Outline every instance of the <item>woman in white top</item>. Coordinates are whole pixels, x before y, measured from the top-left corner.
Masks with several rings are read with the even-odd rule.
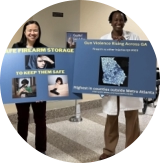
[[[105,95],[102,99],[103,112],[107,114],[107,118],[105,127],[104,136],[105,144],[105,148],[103,149],[103,153],[100,157],[99,159],[102,160],[112,156],[115,155],[115,149],[117,145],[119,136],[118,125],[118,119],[119,111],[124,111],[126,120],[126,142],[125,147],[127,147],[131,144],[139,137],[140,133],[139,122],[138,113],[138,109],[142,109],[143,105],[143,99],[141,98],[133,97],[129,97],[121,96],[123,97],[115,96],[109,96]],[[105,35],[100,38],[102,39],[111,40],[115,40],[119,41],[124,40],[139,40],[139,37],[135,34],[131,32],[127,31],[124,31],[123,28],[126,22],[127,22],[127,18],[125,14],[120,11],[113,11],[110,15],[108,21],[109,19],[109,22],[113,28],[111,32],[111,33]]]

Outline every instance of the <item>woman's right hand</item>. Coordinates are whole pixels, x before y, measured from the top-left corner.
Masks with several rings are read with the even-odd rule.
[[[46,56],[41,56],[42,60],[45,61],[50,62],[52,64],[55,62],[53,61],[48,57]]]
[[[23,87],[17,91],[17,96],[19,96],[24,92],[28,93],[28,91]]]
[[[19,91],[20,94],[26,90],[22,87]]]
[[[122,36],[112,36],[113,40],[122,41],[120,40],[124,40],[126,39]]]
[[[28,93],[28,92],[24,87],[20,89],[21,92],[25,92]]]

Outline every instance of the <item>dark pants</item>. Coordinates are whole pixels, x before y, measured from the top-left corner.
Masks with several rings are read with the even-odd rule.
[[[40,102],[38,103],[17,103],[16,105],[18,117],[18,122],[17,129],[20,136],[26,141],[27,141],[28,132],[29,114],[29,110],[30,104],[31,104],[33,110],[34,116],[34,121],[36,126],[35,137],[35,146],[37,150],[42,152],[45,151],[46,151],[46,140],[47,142],[46,133],[46,102]]]

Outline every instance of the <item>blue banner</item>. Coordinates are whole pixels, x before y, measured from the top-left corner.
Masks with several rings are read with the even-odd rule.
[[[121,42],[110,40],[77,40],[76,54],[75,61],[74,73],[73,88],[73,92],[76,93],[102,94],[106,94],[118,96],[123,96],[146,97],[155,97],[156,79],[156,57],[153,49],[149,41],[119,41]]]
[[[74,62],[75,56],[74,49],[54,48],[35,48],[31,49],[27,48],[20,48],[18,49],[7,49],[6,53],[4,57],[1,69],[1,92],[3,103],[13,103],[30,102],[39,101],[60,100],[81,99],[82,95],[80,94],[72,93],[73,76]]]

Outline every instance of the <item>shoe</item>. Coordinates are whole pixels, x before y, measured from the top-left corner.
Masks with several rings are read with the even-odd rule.
[[[40,153],[44,154],[45,155],[46,155],[45,151],[40,151]]]
[[[103,153],[104,154],[100,155],[99,160],[103,160],[108,158],[113,156],[108,156],[107,154]]]

